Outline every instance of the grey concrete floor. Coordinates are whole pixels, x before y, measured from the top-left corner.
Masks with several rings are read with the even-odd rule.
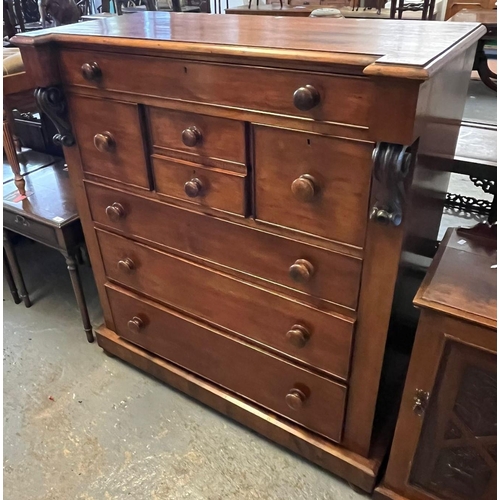
[[[299,499],[358,500],[366,497],[356,493],[344,482],[117,359],[105,356],[97,344],[87,344],[63,259],[57,252],[23,240],[16,247],[33,304],[30,309],[14,303],[4,282],[4,499],[9,500],[97,500],[126,499],[143,500],[187,499],[194,500]],[[93,324],[98,326],[101,315],[90,268],[80,267]]]

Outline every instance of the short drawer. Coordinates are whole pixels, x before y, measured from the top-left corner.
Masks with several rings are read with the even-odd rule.
[[[237,271],[280,285],[282,290],[287,293],[291,290],[299,292],[301,300],[313,304],[322,299],[354,309],[357,305],[362,264],[361,259],[317,247],[238,224],[203,215],[187,209],[176,207],[92,183],[85,183],[93,220],[125,235],[142,238],[222,265]],[[294,275],[289,269],[300,260],[306,260],[311,264],[312,273]]]
[[[245,171],[245,126],[243,122],[210,116],[152,107],[148,109],[149,122],[153,147],[155,151],[168,156],[173,156],[193,162],[224,168],[228,163],[227,168],[239,171]]]
[[[59,57],[59,66],[63,81],[68,84],[202,103],[230,106],[242,109],[253,110],[310,118],[316,120],[367,126],[373,94],[373,82],[366,78],[321,73],[252,67],[232,64],[217,64],[152,57],[84,51],[62,50]],[[130,78],[130,71],[145,77]]]
[[[155,188],[159,194],[187,201],[200,206],[204,206],[245,216],[246,208],[246,175],[238,173],[204,167],[193,163],[163,158],[153,155],[152,160]]]
[[[344,379],[348,377],[353,328],[353,321],[333,314],[320,311],[266,290],[201,266],[106,232],[98,230],[97,232],[106,274],[112,280],[223,328],[267,346],[279,352]]]
[[[72,124],[77,137],[84,171],[97,176],[115,180],[139,187],[149,189],[150,185],[146,163],[146,154],[143,139],[143,134],[138,105],[108,100],[102,100],[80,96],[71,95],[69,99]]]
[[[341,442],[341,436],[347,390],[344,386],[289,363],[261,350],[149,301],[141,299],[127,292],[108,286],[107,290],[117,334],[145,349],[263,406],[337,442]]]
[[[23,235],[31,239],[42,242],[50,246],[56,247],[61,246],[57,238],[56,229],[48,224],[44,224],[22,215],[5,210],[3,212],[3,222],[4,228],[16,233]]]
[[[367,221],[371,176],[373,144],[369,143],[263,126],[254,126],[255,148],[255,181],[256,219],[280,225],[359,247],[363,246]]]

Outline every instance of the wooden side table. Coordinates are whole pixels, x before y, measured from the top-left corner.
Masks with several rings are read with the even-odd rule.
[[[31,304],[11,240],[12,233],[16,233],[60,251],[64,255],[88,342],[93,342],[94,338],[78,270],[77,257],[80,248],[84,241],[81,225],[67,171],[62,160],[54,165],[47,166],[25,176],[27,197],[19,201],[18,191],[13,181],[9,181],[3,185],[4,249],[7,265],[4,269],[11,291],[17,290],[13,297],[16,303],[22,300],[28,308]]]
[[[374,495],[375,500],[493,500],[496,496],[496,399],[496,383],[497,273],[496,226],[482,224],[471,229],[459,230],[449,229],[445,237],[414,302],[422,311],[413,349],[388,467],[383,482]]]

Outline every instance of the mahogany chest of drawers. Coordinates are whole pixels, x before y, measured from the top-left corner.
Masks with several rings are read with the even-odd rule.
[[[95,21],[15,37],[27,67],[38,87],[37,102],[55,121],[68,163],[103,308],[105,324],[96,332],[99,346],[150,373],[368,491],[372,489],[389,442],[375,416],[395,284],[402,256],[436,236],[449,174],[427,169],[419,159],[431,154],[450,154],[454,150],[477,40],[484,31],[481,25],[251,17],[147,13]]]

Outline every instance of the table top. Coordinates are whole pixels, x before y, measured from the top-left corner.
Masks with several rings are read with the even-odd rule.
[[[490,228],[486,223],[471,229],[449,229],[417,294],[414,302],[418,307],[434,310],[461,319],[487,327],[496,329],[497,321],[497,250],[496,227]]]
[[[472,45],[486,32],[486,28],[480,24],[393,20],[316,18],[198,14],[192,16],[181,13],[141,12],[130,16],[118,16],[69,25],[36,32],[18,34],[12,40],[15,45],[30,46],[54,42],[67,45],[96,44],[105,44],[107,49],[131,47],[148,52],[204,54],[210,56],[257,57],[338,64],[362,65],[366,74],[403,78],[426,79],[446,62]]]
[[[248,5],[243,5],[235,7],[231,7],[225,10],[226,14],[255,15],[286,16],[308,17],[313,10],[328,7],[324,5],[311,5],[297,6],[285,5],[281,8],[279,4],[262,4],[258,6],[254,3],[249,9]]]
[[[497,26],[497,10],[487,10],[483,9],[477,10],[467,9],[463,9],[450,18],[448,21],[455,22],[478,22],[483,24],[487,26]]]
[[[22,176],[26,175],[46,166],[53,164],[59,160],[60,158],[43,153],[37,152],[27,148],[23,148],[21,153],[17,154],[20,168],[20,172]],[[14,180],[14,174],[10,165],[4,154],[3,165],[3,184]]]
[[[63,161],[60,161],[54,164],[40,169],[25,175],[27,198],[17,201],[19,197],[17,189],[13,181],[9,181],[3,185],[3,209],[18,215],[60,228],[79,219],[76,203],[70,183],[69,175]]]

